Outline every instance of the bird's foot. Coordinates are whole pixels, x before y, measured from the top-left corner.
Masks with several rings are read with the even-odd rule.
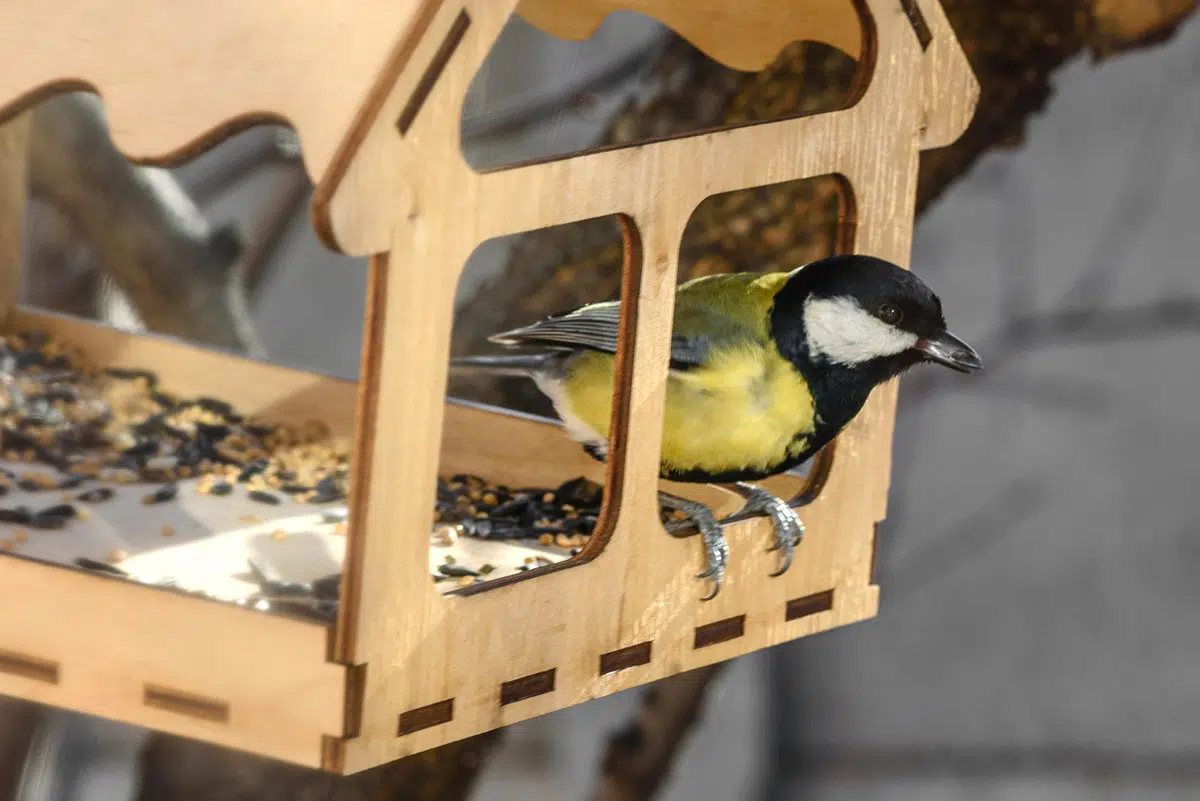
[[[694,525],[700,532],[704,549],[706,569],[695,577],[702,579],[711,578],[713,585],[711,592],[700,600],[709,601],[718,594],[722,586],[729,554],[729,549],[723,533],[723,527],[711,510],[702,504],[665,493],[660,493],[660,498],[664,505],[686,514],[689,519],[670,521],[667,525],[668,531],[673,532],[690,528]]]
[[[772,519],[774,531],[774,541],[767,551],[781,551],[780,567],[769,576],[774,577],[782,575],[790,568],[795,548],[801,540],[805,532],[805,526],[795,511],[783,500],[762,489],[748,483],[740,482],[733,485],[733,489],[746,498],[746,503],[735,515],[764,512]]]

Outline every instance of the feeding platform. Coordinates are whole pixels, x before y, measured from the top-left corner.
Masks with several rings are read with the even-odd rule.
[[[7,508],[28,505],[30,518],[1,523],[0,692],[345,774],[696,667],[870,617],[878,606],[871,571],[876,523],[885,516],[895,387],[880,388],[808,479],[783,475],[763,485],[780,495],[816,494],[801,512],[809,530],[790,571],[776,579],[763,518],[730,525],[731,559],[723,591],[705,603],[699,538],[672,538],[659,522],[658,487],[732,511],[739,500],[713,487],[666,484],[656,478],[680,234],[697,204],[716,193],[834,174],[845,189],[844,249],[908,263],[919,150],[954,142],[971,118],[978,88],[937,0],[800,0],[794,3],[646,0],[367,0],[351,4],[63,0],[51,9],[25,3],[0,4],[0,267],[0,302],[8,332],[45,332],[57,346],[27,335],[7,340],[19,354],[18,386],[37,399],[37,382],[105,400],[114,413],[91,460],[62,452],[56,410],[85,428],[65,399],[19,414],[46,438],[3,444]],[[131,160],[162,163],[187,157],[254,120],[282,119],[296,127],[312,182],[315,231],[329,247],[371,258],[361,378],[347,382],[17,307],[16,286],[28,107],[55,91],[92,87],[103,97],[116,144]],[[543,30],[567,38],[587,37],[613,9],[641,10],[675,29],[716,60],[742,70],[762,69],[791,40],[825,41],[861,61],[864,78],[844,109],[488,170],[471,170],[458,147],[460,112],[467,88],[513,10]],[[467,257],[488,238],[618,214],[626,250],[618,375],[608,464],[594,463],[551,422],[445,399],[455,287]],[[476,543],[465,537],[431,543],[440,476],[473,475],[513,488],[551,488],[576,475],[604,484],[603,504],[585,545]],[[474,557],[536,565],[468,586],[429,580],[446,553],[488,548]],[[156,427],[176,439],[164,475],[145,480],[158,455],[138,457],[139,436]],[[244,602],[246,590],[319,584],[302,604]],[[120,485],[108,500],[80,500],[79,495],[108,479]]]

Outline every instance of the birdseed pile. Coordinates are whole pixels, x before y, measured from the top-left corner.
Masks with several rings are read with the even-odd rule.
[[[351,446],[316,422],[297,427],[248,419],[219,398],[175,396],[149,371],[91,365],[80,352],[37,331],[0,338],[0,552],[45,558],[38,537],[56,537],[111,507],[133,505],[117,528],[154,527],[154,538],[179,543],[188,517],[159,523],[163,511],[200,496],[208,501],[262,509],[261,514],[241,514],[235,523],[270,531],[270,542],[284,542],[297,533],[282,514],[326,535],[345,535]],[[570,558],[586,544],[595,528],[603,496],[601,486],[580,477],[553,488],[508,488],[469,474],[439,478],[431,543],[431,574],[444,591]],[[65,560],[80,568],[226,600],[262,610],[277,609],[329,620],[336,618],[341,556],[327,564],[331,571],[301,581],[282,579],[267,559],[247,558],[239,568],[249,592],[220,595],[180,584],[167,575],[148,579],[129,568],[143,558],[118,547],[88,553],[81,543],[80,552]],[[194,539],[210,538],[216,531],[199,530]],[[69,541],[57,539],[54,548],[58,555]]]

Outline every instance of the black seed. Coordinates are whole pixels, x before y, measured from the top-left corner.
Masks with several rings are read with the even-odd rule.
[[[141,458],[151,456],[157,454],[159,448],[159,444],[156,440],[145,439],[124,450],[123,454],[128,457]]]
[[[211,486],[208,492],[212,495],[219,496],[228,496],[233,490],[233,486],[226,482],[221,482]]]
[[[103,371],[111,377],[121,380],[135,380],[139,378],[144,378],[152,388],[156,386],[158,381],[157,375],[150,371],[115,367],[108,367]]]
[[[332,495],[319,494],[312,497],[308,500],[308,504],[313,505],[321,505],[341,501],[345,499],[345,495],[340,493]]]
[[[114,496],[114,491],[108,487],[98,487],[83,492],[76,496],[78,500],[91,503],[107,501]]]
[[[480,575],[478,572],[462,565],[452,564],[443,564],[438,566],[439,572],[450,577],[462,577],[469,576],[476,577]]]
[[[33,517],[29,524],[33,527],[38,529],[47,530],[61,529],[67,524],[67,518],[56,516],[44,516],[39,513]]]
[[[341,574],[337,573],[314,580],[311,584],[311,588],[315,596],[320,599],[335,600],[339,597],[340,589]]]
[[[84,557],[74,559],[75,564],[80,567],[85,569],[123,577],[130,576],[127,572],[113,565]]]
[[[44,491],[45,488],[38,482],[32,479],[23,478],[18,481],[18,486],[23,490],[30,492],[39,492]]]
[[[322,479],[316,484],[315,489],[318,494],[322,496],[328,496],[340,498],[345,496],[345,491],[333,477],[327,477]]]
[[[527,506],[531,503],[531,499],[527,495],[519,494],[511,500],[510,500],[495,507],[492,511],[493,517],[517,517],[521,515]]]
[[[65,519],[75,518],[78,514],[76,507],[68,503],[64,503],[42,509],[37,513],[37,517],[59,517]]]
[[[247,497],[257,502],[272,505],[278,505],[281,501],[276,495],[260,490],[251,490],[247,493]]]
[[[209,397],[200,397],[194,400],[194,405],[198,406],[202,409],[227,418],[235,413],[230,403]]]
[[[464,533],[470,536],[485,539],[513,539],[526,538],[532,536],[530,530],[516,522],[502,519],[486,518],[482,519],[469,519],[462,521]]]
[[[178,495],[178,484],[173,482],[160,487],[154,492],[143,497],[143,502],[146,504],[160,503],[172,500]]]
[[[87,478],[86,476],[79,474],[75,474],[69,476],[61,481],[58,486],[58,489],[63,490],[73,489],[81,485]]]
[[[249,481],[250,478],[263,472],[266,468],[268,464],[266,459],[258,459],[247,464],[237,476],[236,481],[242,483]]]
[[[19,506],[15,508],[0,508],[0,523],[29,524],[33,521],[33,512],[29,507],[23,506]]]
[[[291,495],[312,491],[313,488],[309,486],[300,484],[285,484],[280,487],[281,491]]]

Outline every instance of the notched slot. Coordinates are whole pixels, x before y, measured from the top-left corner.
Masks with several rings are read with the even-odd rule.
[[[822,612],[831,610],[833,606],[834,590],[832,589],[790,600],[786,603],[785,620],[790,621],[813,615]]]
[[[605,675],[625,669],[650,663],[651,657],[652,641],[641,643],[602,654],[599,659],[599,675]]]
[[[742,637],[744,633],[745,616],[744,614],[696,627],[694,635],[694,650]]]
[[[0,673],[12,675],[49,684],[59,684],[60,665],[56,662],[13,652],[0,650]]]
[[[435,726],[450,722],[453,718],[454,697],[442,701],[406,711],[399,716],[397,736],[403,736]]]
[[[917,0],[901,0],[902,7],[917,37],[922,50],[927,51],[932,41],[932,33],[921,11]]]
[[[396,124],[401,136],[405,136],[461,41],[470,24],[470,18],[466,11],[462,10],[457,17],[407,101],[400,114]]]
[[[201,696],[157,685],[145,684],[143,702],[146,706],[177,714],[218,723],[229,723],[230,707],[228,702]]]
[[[500,705],[502,706],[551,692],[555,689],[555,680],[556,668],[548,670],[505,682],[501,685],[500,698]]]

